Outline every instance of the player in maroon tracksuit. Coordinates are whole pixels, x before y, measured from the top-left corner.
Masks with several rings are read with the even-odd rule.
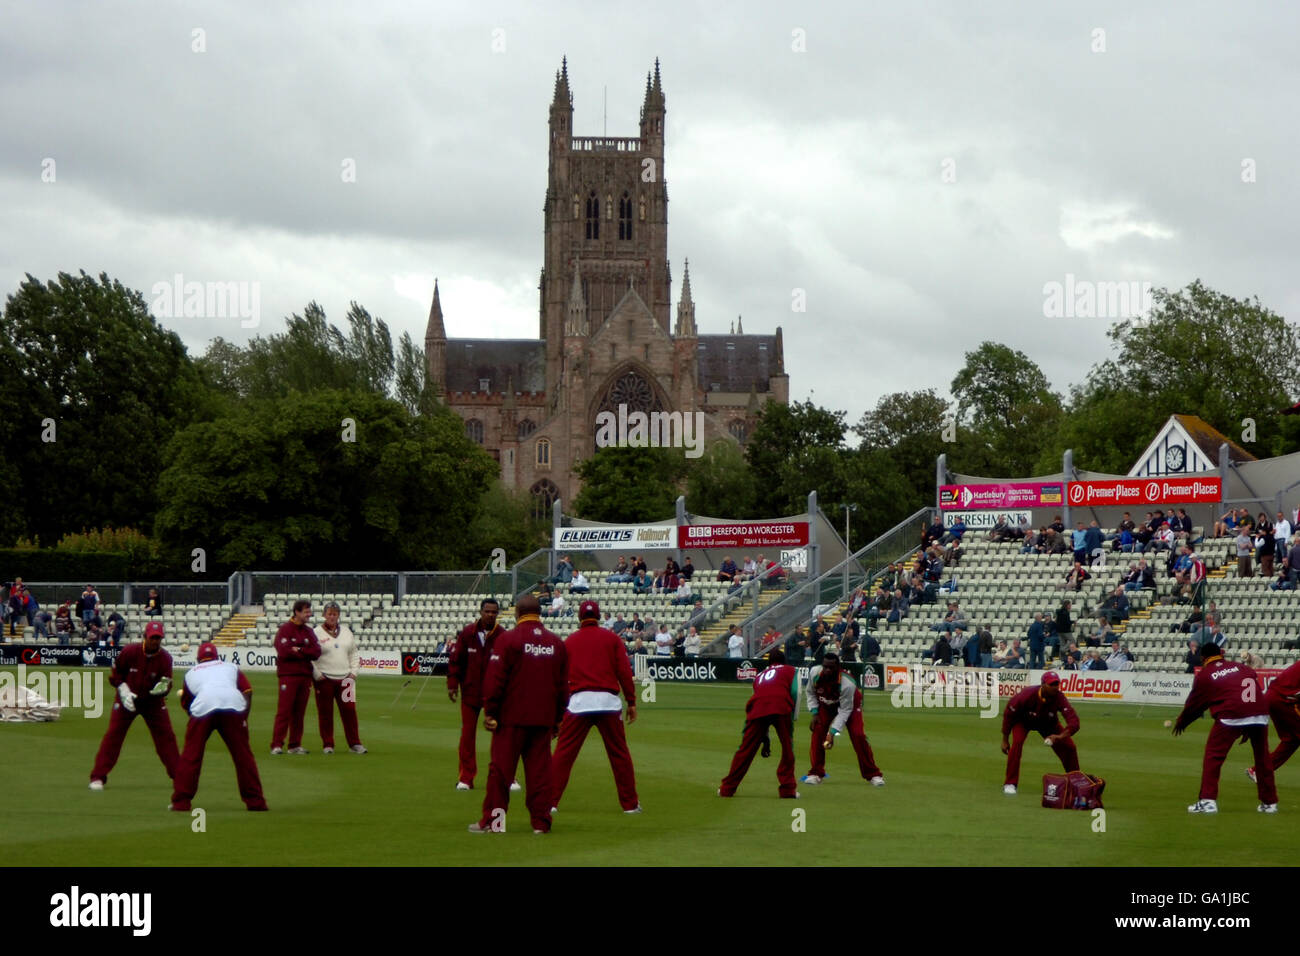
[[[628,705],[627,720],[629,724],[636,720],[637,713],[633,674],[625,645],[613,632],[599,626],[600,610],[597,601],[589,600],[581,604],[579,612],[580,627],[565,640],[569,701],[560,728],[553,760],[554,809],[558,805],[567,785],[573,764],[591,728],[596,727],[601,734],[614,776],[620,805],[626,814],[641,812],[636,788],[634,768],[624,732],[622,706],[617,695],[621,689]]]
[[[1300,660],[1287,668],[1271,682],[1265,695],[1270,717],[1280,740],[1271,755],[1272,767],[1275,773],[1300,746]],[[1257,782],[1256,769],[1252,766],[1246,771],[1251,780]]]
[[[458,633],[449,651],[447,686],[449,699],[455,703],[459,691],[462,726],[459,747],[458,790],[471,790],[477,772],[476,751],[476,735],[479,712],[482,706],[483,677],[495,642],[504,631],[497,622],[500,604],[493,598],[486,598],[481,602],[479,619],[468,625]]]
[[[883,786],[885,782],[865,734],[862,712],[862,693],[855,681],[841,666],[838,654],[828,651],[823,657],[823,663],[811,670],[807,690],[807,702],[812,718],[810,757],[810,770],[802,779],[806,784],[819,785],[826,778],[825,754],[840,733],[847,730],[858,760],[861,776],[876,786]]]
[[[1192,813],[1216,813],[1219,781],[1222,765],[1233,743],[1239,740],[1250,740],[1254,754],[1257,791],[1261,802],[1257,809],[1265,813],[1276,813],[1278,800],[1268,742],[1268,705],[1260,692],[1258,674],[1243,663],[1226,661],[1223,656],[1223,636],[1218,634],[1217,639],[1208,638],[1201,648],[1203,665],[1194,678],[1192,690],[1172,730],[1176,737],[1209,708],[1214,721],[1206,742],[1199,799],[1187,809]]]
[[[538,599],[532,595],[523,595],[516,604],[516,627],[500,635],[494,646],[485,675],[483,705],[485,729],[492,731],[491,758],[481,820],[469,826],[470,832],[504,832],[510,785],[522,754],[527,791],[526,798],[534,833],[549,833],[551,826],[552,787],[550,742],[556,734],[568,700],[566,649],[558,637],[541,625]]]
[[[118,699],[111,710],[109,726],[98,751],[90,777],[90,789],[102,790],[109,774],[117,762],[127,731],[137,715],[143,718],[151,733],[156,751],[169,777],[174,778],[179,754],[176,740],[165,701],[172,679],[172,658],[162,647],[164,628],[160,621],[151,621],[145,628],[142,643],[129,645],[118,654],[109,678],[110,683],[118,689]]]
[[[277,678],[279,685],[278,705],[274,721],[271,754],[276,755],[283,753],[286,734],[288,734],[288,752],[292,754],[308,754],[301,744],[306,707],[311,697],[313,686],[312,663],[320,657],[321,649],[314,631],[308,624],[312,614],[310,601],[300,599],[294,602],[292,617],[278,628],[274,643],[277,653]]]
[[[798,705],[799,687],[797,671],[786,663],[783,650],[775,649],[769,655],[770,665],[755,678],[753,694],[746,704],[746,721],[740,746],[733,758],[729,772],[722,782],[718,795],[722,797],[733,797],[760,747],[768,740],[769,730],[775,730],[781,747],[781,755],[777,770],[780,798],[799,798],[794,774],[795,764],[792,740],[793,718]]]
[[[1002,720],[1002,752],[1008,756],[1003,792],[1009,795],[1016,794],[1023,746],[1029,732],[1035,731],[1048,741],[1067,772],[1080,770],[1077,749],[1072,739],[1080,729],[1079,718],[1069,701],[1059,690],[1059,674],[1049,671],[1044,673],[1040,686],[1029,687],[1018,693],[1007,703]],[[1059,720],[1063,715],[1067,726],[1062,727]]]
[[[198,786],[206,742],[214,731],[219,733],[231,753],[241,797],[250,811],[268,810],[263,794],[259,775],[249,742],[247,719],[251,706],[252,688],[244,674],[233,663],[221,662],[214,643],[206,642],[200,646],[197,656],[198,664],[185,675],[181,704],[190,714],[184,749],[179,759],[169,810],[189,811]]]

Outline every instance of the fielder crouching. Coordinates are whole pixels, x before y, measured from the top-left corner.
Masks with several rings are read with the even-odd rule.
[[[197,665],[186,674],[181,703],[190,715],[184,747],[178,762],[169,810],[188,811],[198,786],[206,742],[214,730],[220,734],[232,756],[241,797],[250,811],[267,811],[255,760],[250,746],[247,719],[251,706],[252,688],[244,674],[234,664],[220,661],[216,646],[209,641],[199,647]]]
[[[1002,722],[1002,752],[1008,756],[1003,791],[1009,795],[1016,795],[1023,744],[1029,733],[1035,730],[1050,745],[1067,772],[1080,770],[1077,749],[1072,739],[1080,729],[1079,718],[1069,701],[1060,691],[1059,676],[1053,671],[1044,672],[1040,685],[1029,687],[1015,695],[1006,705]],[[1061,727],[1060,716],[1065,718],[1067,726]]]

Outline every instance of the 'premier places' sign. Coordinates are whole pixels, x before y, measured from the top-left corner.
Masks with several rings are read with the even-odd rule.
[[[1068,499],[1072,506],[1094,506],[1117,505],[1131,506],[1217,503],[1221,498],[1221,479],[1215,476],[1192,479],[1168,479],[1138,478],[1077,481],[1069,483]]]

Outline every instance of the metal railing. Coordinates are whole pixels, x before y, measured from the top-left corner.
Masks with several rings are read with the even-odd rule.
[[[550,576],[550,547],[544,547],[535,551],[514,565],[511,570],[511,591],[516,599],[522,594],[531,590]]]
[[[95,583],[95,588],[103,603],[116,606],[143,606],[151,588],[157,588],[165,609],[168,605],[211,604],[223,606],[236,603],[231,582],[117,582]],[[32,593],[43,610],[52,611],[65,601],[76,602],[84,590],[86,582],[58,582],[28,581],[24,584]]]
[[[752,602],[753,609],[747,620],[753,620],[760,612],[760,597],[765,587],[778,581],[793,583],[791,570],[787,566],[777,563],[742,584],[737,591],[729,594],[700,612],[698,626],[704,626],[720,620],[747,602]],[[700,656],[722,656],[726,654],[728,635],[724,633],[702,648]],[[742,635],[746,637],[746,651],[753,647],[742,623]]]
[[[816,607],[839,604],[857,587],[867,585],[890,563],[899,560],[917,548],[919,524],[933,513],[933,508],[926,507],[915,512],[853,554],[817,577],[792,590],[781,599],[747,619],[742,626],[747,648],[756,654],[767,649],[759,646],[762,634],[772,630],[786,635],[795,624],[812,623]]]

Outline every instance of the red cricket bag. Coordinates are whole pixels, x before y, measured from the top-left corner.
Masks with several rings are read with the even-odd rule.
[[[1072,771],[1067,774],[1044,774],[1042,806],[1051,809],[1069,809],[1086,810],[1103,807],[1102,796],[1106,783],[1104,779],[1079,771]]]

